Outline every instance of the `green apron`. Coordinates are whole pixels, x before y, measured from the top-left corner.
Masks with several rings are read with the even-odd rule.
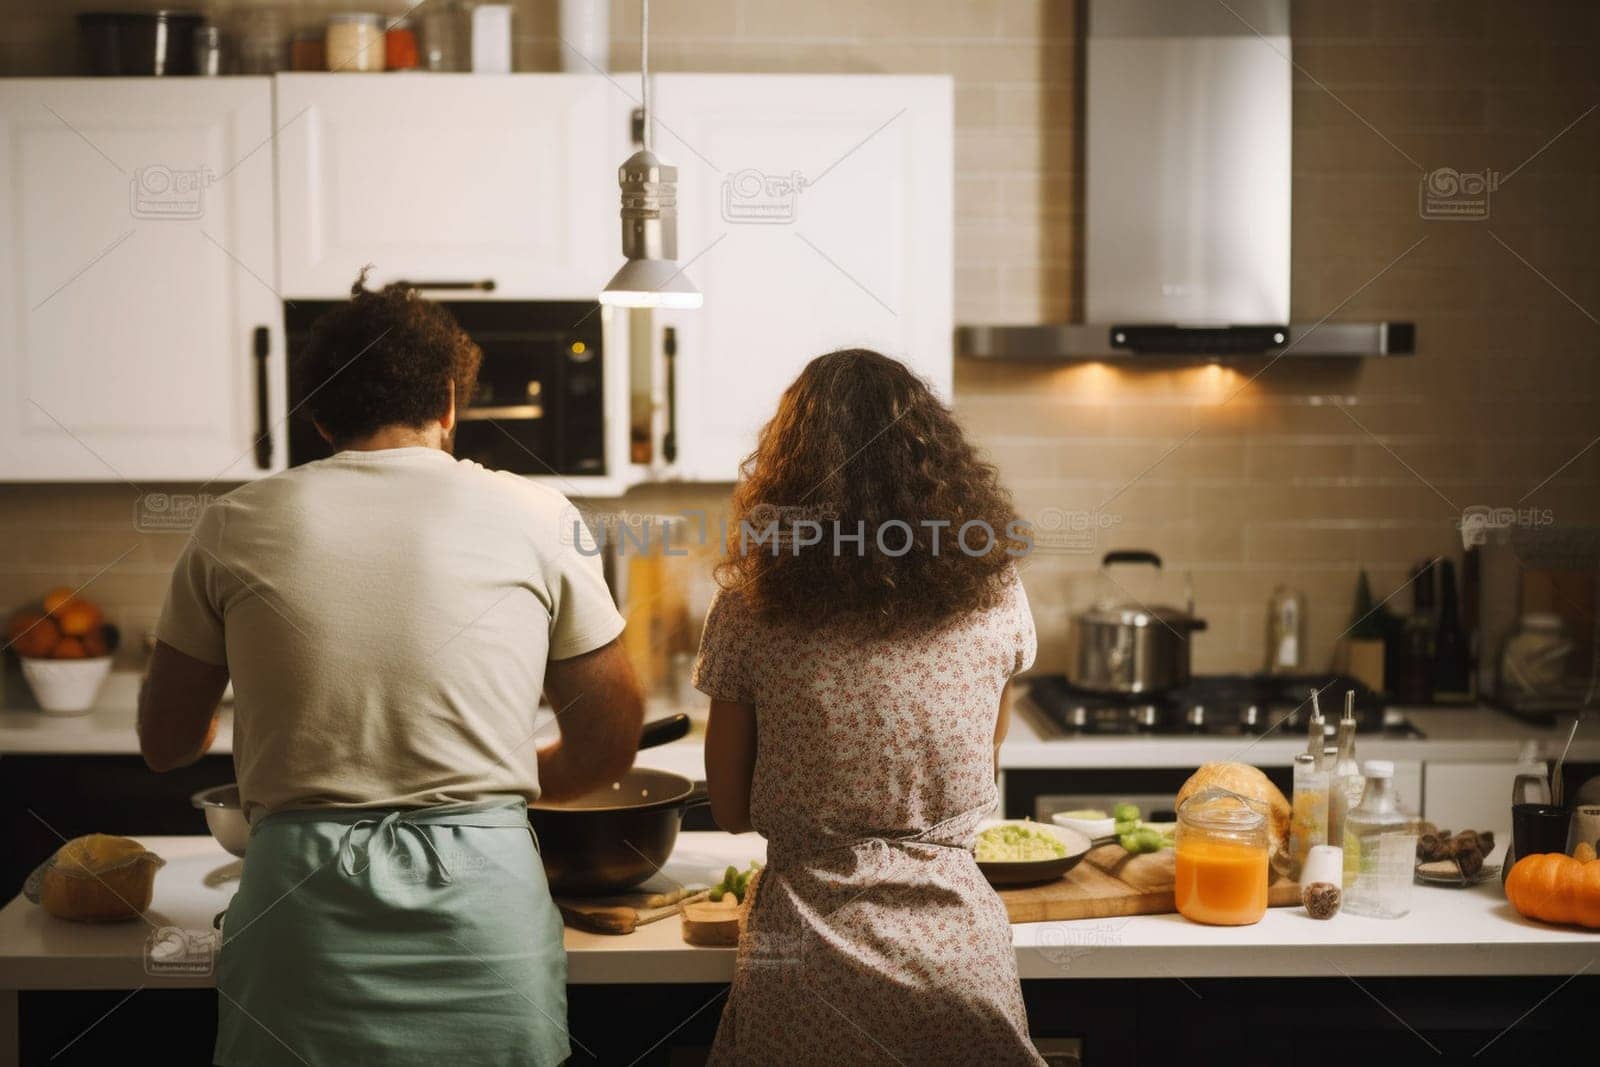
[[[321,809],[275,813],[253,825],[239,890],[226,911],[217,971],[219,1022],[215,1061],[226,1067],[265,1065],[425,1064],[558,1065],[570,1056],[566,1024],[566,966],[561,919],[550,896],[522,797],[497,797],[484,802],[417,809]]]

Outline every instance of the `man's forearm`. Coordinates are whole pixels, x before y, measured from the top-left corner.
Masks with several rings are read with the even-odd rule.
[[[199,761],[212,748],[220,725],[220,710],[214,712],[205,733],[197,744],[186,744],[180,739],[169,737],[158,740],[145,735],[141,729],[141,748],[148,766],[159,773],[191,765]]]
[[[550,801],[560,801],[576,798],[594,789],[616,782],[627,770],[629,765],[613,759],[609,765],[601,765],[592,758],[586,760],[574,759],[575,750],[560,739],[537,750],[538,774],[541,798]]]

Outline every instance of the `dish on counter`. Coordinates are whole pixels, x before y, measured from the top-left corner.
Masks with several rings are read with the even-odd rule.
[[[1463,887],[1475,885],[1500,874],[1500,865],[1487,862],[1496,847],[1493,832],[1467,830],[1456,833],[1440,829],[1431,822],[1423,822],[1419,826],[1415,871],[1417,879],[1429,884]]]
[[[1457,861],[1453,859],[1419,862],[1415,868],[1416,880],[1427,884],[1461,888],[1473,886],[1499,876],[1501,869],[1500,864],[1484,864],[1471,875],[1464,874]]]
[[[1079,863],[1091,848],[1090,838],[1081,832],[1067,827],[1022,820],[989,820],[980,826],[974,851],[980,871],[993,886],[1018,886],[1052,881],[1062,876]]]
[[[1051,815],[1051,821],[1055,826],[1068,828],[1084,834],[1092,839],[1112,836],[1115,832],[1115,819],[1104,811],[1096,809],[1081,809],[1071,811],[1057,812]]]

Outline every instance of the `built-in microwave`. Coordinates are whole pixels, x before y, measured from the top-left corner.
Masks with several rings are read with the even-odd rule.
[[[532,475],[605,476],[611,473],[606,452],[604,357],[604,317],[594,302],[463,300],[441,302],[484,352],[476,393],[459,413],[454,454],[491,468]],[[291,369],[317,318],[341,302],[296,300],[286,306],[286,339]],[[331,451],[302,411],[290,421],[289,464],[298,465],[328,456]],[[292,380],[288,394],[297,401],[306,393]]]

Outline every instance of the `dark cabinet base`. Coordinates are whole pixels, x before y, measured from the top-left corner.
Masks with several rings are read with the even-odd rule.
[[[1032,1032],[1038,1037],[1079,1037],[1088,1067],[1136,1067],[1180,1063],[1331,1067],[1443,1062],[1523,1065],[1554,1053],[1571,1054],[1575,1063],[1593,1062],[1595,1045],[1586,1011],[1600,996],[1600,976],[1497,978],[1307,979],[1297,980],[1229,979],[1058,980],[1023,983]],[[216,994],[210,990],[143,990],[136,992],[28,992],[21,999],[22,1063],[105,1064],[148,1053],[163,1065],[208,1064],[215,1033]],[[575,1064],[683,1066],[704,1062],[726,999],[724,985],[640,985],[572,986],[568,1005]]]
[[[231,755],[208,756],[193,765],[160,775],[149,770],[139,756],[8,755],[0,758],[0,882],[6,900],[18,893],[28,873],[69,839],[92,832],[134,836],[208,833],[203,814],[192,807],[188,799],[196,791],[236,779]]]

